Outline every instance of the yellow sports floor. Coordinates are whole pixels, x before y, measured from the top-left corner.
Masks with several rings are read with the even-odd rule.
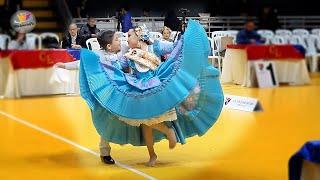
[[[253,113],[228,109],[224,109],[219,119],[206,135],[189,139],[185,145],[179,145],[173,150],[168,150],[168,141],[163,141],[155,145],[158,156],[158,163],[156,167],[145,167],[144,164],[148,159],[146,147],[120,146],[112,143],[112,155],[118,163],[117,165],[105,165],[100,162],[98,151],[99,137],[92,124],[89,110],[81,97],[73,96],[34,97],[30,98],[0,100],[0,180],[21,179],[56,179],[60,180],[67,179],[131,179],[204,179],[227,180],[270,180],[280,180],[287,179],[288,169],[288,160],[306,141],[320,139],[320,73],[311,75],[312,84],[304,86],[289,86],[283,85],[278,88],[268,89],[249,88],[233,85],[227,85],[223,87],[225,94],[254,97],[259,99],[265,111]]]

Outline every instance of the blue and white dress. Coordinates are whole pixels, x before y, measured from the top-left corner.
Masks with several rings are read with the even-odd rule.
[[[140,126],[136,126],[131,124],[146,124],[166,114],[174,112],[176,116],[176,120],[170,117],[158,122],[164,122],[175,130],[178,141],[183,144],[186,138],[198,135],[200,136],[206,133],[211,126],[215,123],[219,116],[223,105],[223,94],[219,79],[219,71],[208,64],[209,45],[207,40],[207,36],[202,26],[198,22],[190,20],[183,36],[174,47],[167,61],[158,66],[154,71],[149,71],[142,73],[136,70],[134,65],[128,61],[129,66],[133,69],[134,74],[124,73],[119,66],[115,65],[114,61],[108,61],[101,63],[98,56],[94,53],[88,50],[83,49],[81,52],[80,69],[80,85],[81,95],[86,101],[91,110],[93,122],[99,134],[108,141],[119,144],[145,145],[144,140]],[[167,51],[168,47],[163,47],[157,40],[152,47],[155,54],[160,56],[168,53]],[[157,142],[166,137],[161,133],[154,130],[154,141]]]

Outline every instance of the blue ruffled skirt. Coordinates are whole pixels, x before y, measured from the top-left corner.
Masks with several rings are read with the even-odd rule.
[[[80,70],[80,85],[81,95],[86,101],[91,110],[93,122],[99,134],[107,141],[119,144],[131,144],[137,146],[144,144],[141,127],[131,126],[118,118],[120,117],[128,121],[137,121],[141,120],[146,121],[150,118],[162,115],[175,107],[177,115],[177,120],[173,121],[165,121],[167,125],[175,130],[178,141],[183,144],[186,138],[198,135],[200,136],[206,133],[211,126],[215,123],[219,116],[223,105],[223,94],[219,79],[219,71],[208,64],[208,60],[209,46],[206,33],[201,25],[198,22],[190,20],[183,37],[178,43],[168,58],[168,60],[162,64],[153,72],[151,76],[145,77],[133,76],[125,73],[111,64],[101,64],[97,55],[90,51],[84,49],[81,51]],[[157,142],[166,137],[161,133],[154,130],[154,141]],[[157,86],[152,85],[156,79]]]

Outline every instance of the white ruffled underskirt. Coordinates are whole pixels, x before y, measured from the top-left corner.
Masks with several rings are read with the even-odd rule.
[[[177,119],[176,109],[171,109],[171,110],[167,112],[162,115],[147,119],[132,119],[121,117],[119,117],[119,120],[124,122],[132,126],[140,126],[142,124],[149,126],[156,124],[158,124],[167,121],[173,121]]]

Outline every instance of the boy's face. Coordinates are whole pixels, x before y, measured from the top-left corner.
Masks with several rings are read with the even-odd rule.
[[[121,43],[117,35],[115,34],[113,37],[112,43],[107,45],[107,49],[111,52],[117,53],[118,52],[121,50]]]
[[[133,29],[130,29],[128,32],[128,44],[130,48],[136,48],[138,47],[139,39],[137,35],[136,34]]]
[[[119,52],[121,49],[121,43],[117,35],[114,35],[113,41],[112,42],[112,46],[111,44],[113,51],[114,52]]]

